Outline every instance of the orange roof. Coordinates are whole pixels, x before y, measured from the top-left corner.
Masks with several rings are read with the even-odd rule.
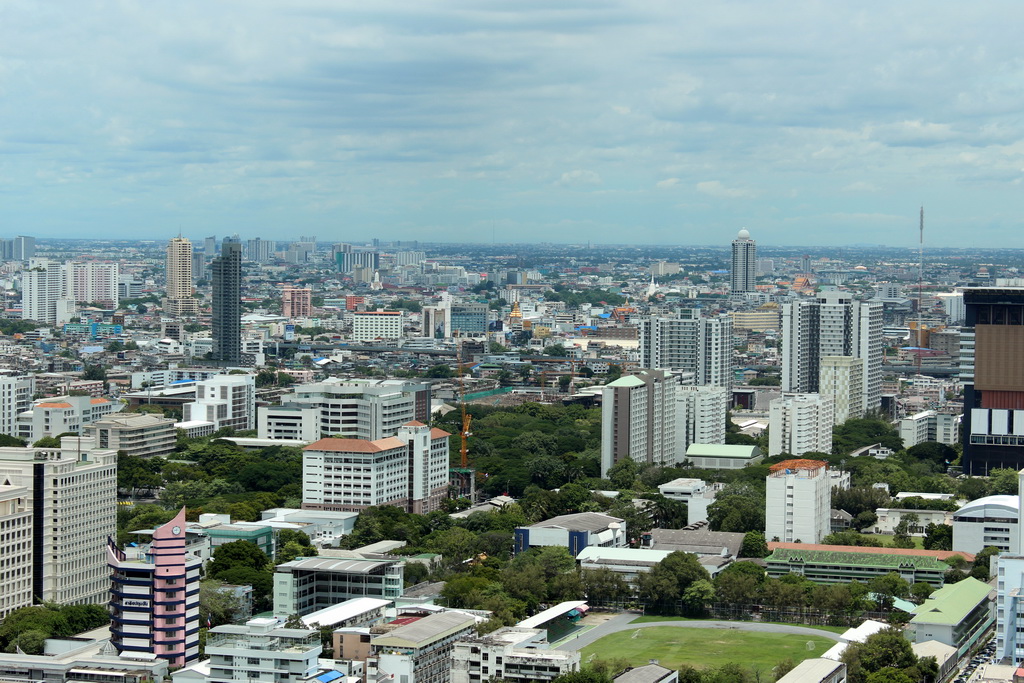
[[[436,439],[447,438],[451,436],[451,434],[441,429],[437,428],[431,428],[431,438]]]
[[[89,401],[92,405],[103,404],[109,403],[110,402],[106,399],[102,398],[93,398]]]
[[[393,449],[406,447],[406,443],[395,437],[390,437],[374,441],[346,438],[329,437],[316,441],[303,448],[304,451],[318,451],[364,453],[375,453]]]
[[[790,459],[770,466],[770,472],[777,472],[785,469],[794,470],[815,470],[821,468],[827,468],[827,463],[823,461],[807,459]]]
[[[37,406],[41,408],[46,408],[50,409],[59,408],[63,409],[72,407],[70,403],[66,402],[54,402],[50,403],[42,403]]]
[[[955,555],[960,555],[970,562],[974,562],[974,554],[958,551],[948,551],[913,549],[904,549],[888,547],[853,546],[795,543],[777,542],[768,542],[769,550],[784,549],[809,550],[840,552],[851,552],[926,557],[931,557],[941,560],[945,560]]]
[[[403,426],[421,427],[426,426],[425,424],[419,421],[415,420],[414,420],[404,424]]]

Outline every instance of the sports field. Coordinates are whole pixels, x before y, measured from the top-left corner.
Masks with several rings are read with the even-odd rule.
[[[717,667],[727,663],[737,663],[767,672],[782,660],[791,659],[796,663],[808,658],[820,656],[836,642],[826,637],[741,631],[737,630],[677,628],[667,626],[636,629],[610,634],[583,649],[581,655],[584,663],[598,659],[612,660],[622,659],[632,666],[643,665],[656,658],[663,667],[676,668],[684,664],[696,667]],[[812,650],[806,646],[809,642],[813,644]]]

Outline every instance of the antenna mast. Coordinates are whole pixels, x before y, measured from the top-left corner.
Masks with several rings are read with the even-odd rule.
[[[917,343],[918,348],[917,355],[917,374],[921,375],[921,361],[923,345],[923,248],[924,222],[924,211],[923,206],[920,209],[919,232],[919,266],[918,289],[918,299],[917,306],[918,310]]]

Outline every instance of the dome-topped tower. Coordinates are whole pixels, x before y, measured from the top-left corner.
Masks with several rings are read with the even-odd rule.
[[[750,232],[745,228],[743,228],[738,232],[737,239],[744,240],[750,239]]]
[[[730,276],[731,292],[735,294],[755,291],[756,273],[756,242],[750,238],[750,233],[745,227],[737,232],[737,237],[732,243],[732,264]]]

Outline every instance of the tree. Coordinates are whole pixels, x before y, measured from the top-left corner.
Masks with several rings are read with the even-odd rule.
[[[796,665],[791,657],[786,659],[782,660],[774,667],[775,680],[778,681],[794,669]]]
[[[220,578],[221,574],[232,569],[245,568],[261,571],[267,568],[271,559],[254,543],[244,540],[237,540],[219,546],[215,549],[212,559],[207,567],[207,575],[211,578]]]
[[[221,581],[215,580],[205,580],[200,582],[199,589],[199,599],[200,623],[204,625],[208,624],[215,626],[234,622],[239,618],[242,606],[239,597]]]
[[[105,381],[107,378],[105,369],[102,365],[96,364],[85,364],[82,379],[88,381]]]
[[[682,595],[682,600],[685,605],[695,612],[701,613],[705,610],[706,606],[714,600],[715,596],[715,589],[710,580],[704,579],[698,579],[690,584],[685,590]]]
[[[945,524],[939,524],[929,523],[925,529],[925,536],[923,542],[924,549],[933,550],[952,550],[952,526]]]
[[[762,531],[765,527],[765,495],[763,489],[747,483],[739,483],[726,486],[716,497],[714,502],[708,506],[708,519],[711,530],[733,532]]]
[[[739,553],[739,557],[744,558],[762,558],[766,557],[770,554],[764,534],[759,531],[749,531],[744,536]]]

